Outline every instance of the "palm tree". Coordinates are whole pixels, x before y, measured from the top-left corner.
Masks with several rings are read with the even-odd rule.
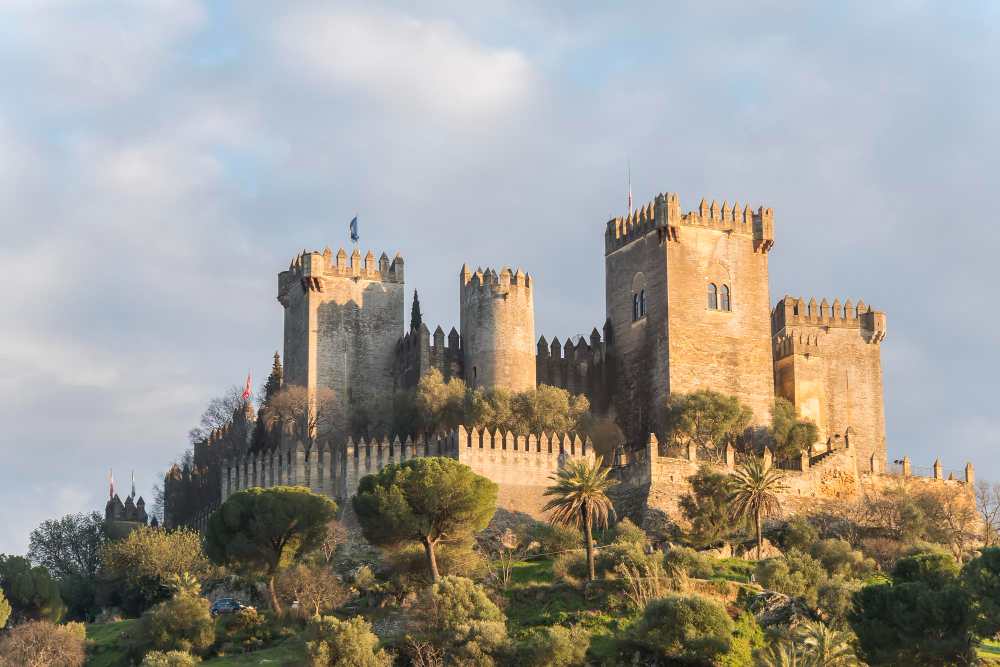
[[[848,632],[833,630],[820,621],[806,621],[796,628],[795,637],[802,653],[811,657],[812,663],[818,667],[847,667],[859,664],[852,646],[852,634]]]
[[[781,481],[784,476],[781,472],[765,464],[762,458],[753,457],[746,460],[740,464],[732,475],[736,488],[729,498],[731,512],[736,519],[742,521],[752,516],[756,524],[757,558],[761,559],[762,539],[762,521],[780,514],[781,506],[775,493],[785,488]]]
[[[811,658],[804,658],[791,641],[784,640],[774,642],[765,649],[759,649],[754,652],[755,665],[759,667],[814,667]]]
[[[196,578],[188,572],[180,574],[174,574],[167,578],[166,585],[174,590],[174,596],[191,595],[196,596],[200,594],[201,589],[200,584]]]
[[[546,503],[543,511],[553,511],[549,522],[578,526],[582,525],[584,529],[587,558],[590,580],[595,579],[595,571],[592,541],[592,526],[607,527],[609,515],[614,516],[614,507],[604,491],[618,482],[607,478],[611,468],[602,468],[602,457],[598,457],[594,462],[584,459],[569,459],[551,478],[555,483],[547,489],[544,495],[554,497]]]

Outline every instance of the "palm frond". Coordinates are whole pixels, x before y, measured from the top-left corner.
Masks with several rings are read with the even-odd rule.
[[[579,526],[584,519],[584,507],[587,508],[588,517],[594,526],[607,526],[611,517],[615,516],[614,508],[605,491],[618,482],[608,477],[610,469],[602,467],[602,458],[600,456],[592,463],[586,459],[570,459],[554,474],[549,478],[554,482],[543,494],[550,497],[542,511],[551,512],[550,522]]]

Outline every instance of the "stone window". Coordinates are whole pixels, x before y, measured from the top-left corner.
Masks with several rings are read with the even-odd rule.
[[[730,294],[729,289],[727,285],[722,285],[720,289],[720,309],[724,311],[731,311],[730,302]]]
[[[640,272],[634,275],[632,283],[632,320],[636,321],[645,317],[646,313],[646,297],[645,292],[646,280],[644,275]]]
[[[710,283],[708,287],[708,309],[714,310],[718,310],[718,291],[716,286],[714,283]]]
[[[639,295],[634,293],[633,298],[633,310],[632,315],[633,321],[638,320],[640,316],[640,308]]]
[[[646,295],[645,290],[642,290],[640,294],[639,305],[639,316],[643,318],[646,314]]]

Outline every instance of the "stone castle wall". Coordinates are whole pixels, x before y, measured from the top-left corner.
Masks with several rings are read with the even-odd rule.
[[[426,325],[422,324],[418,330],[411,331],[397,341],[395,352],[395,389],[409,389],[416,386],[420,378],[431,368],[437,369],[446,381],[456,378],[464,379],[464,360],[460,344],[460,336],[453,327],[449,333],[446,346],[444,331],[438,326],[432,336]]]
[[[569,337],[561,347],[558,338],[554,338],[550,345],[542,335],[537,344],[536,365],[536,374],[538,385],[544,384],[564,389],[571,394],[580,394],[586,396],[594,412],[601,414],[607,411],[608,405],[606,351],[596,327],[591,333],[589,341],[581,336],[574,346]]]

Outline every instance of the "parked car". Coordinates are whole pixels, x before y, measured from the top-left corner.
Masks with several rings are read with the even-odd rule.
[[[232,598],[221,598],[214,601],[210,610],[211,615],[215,617],[221,614],[232,614],[237,612],[242,609],[247,609],[252,607]]]

